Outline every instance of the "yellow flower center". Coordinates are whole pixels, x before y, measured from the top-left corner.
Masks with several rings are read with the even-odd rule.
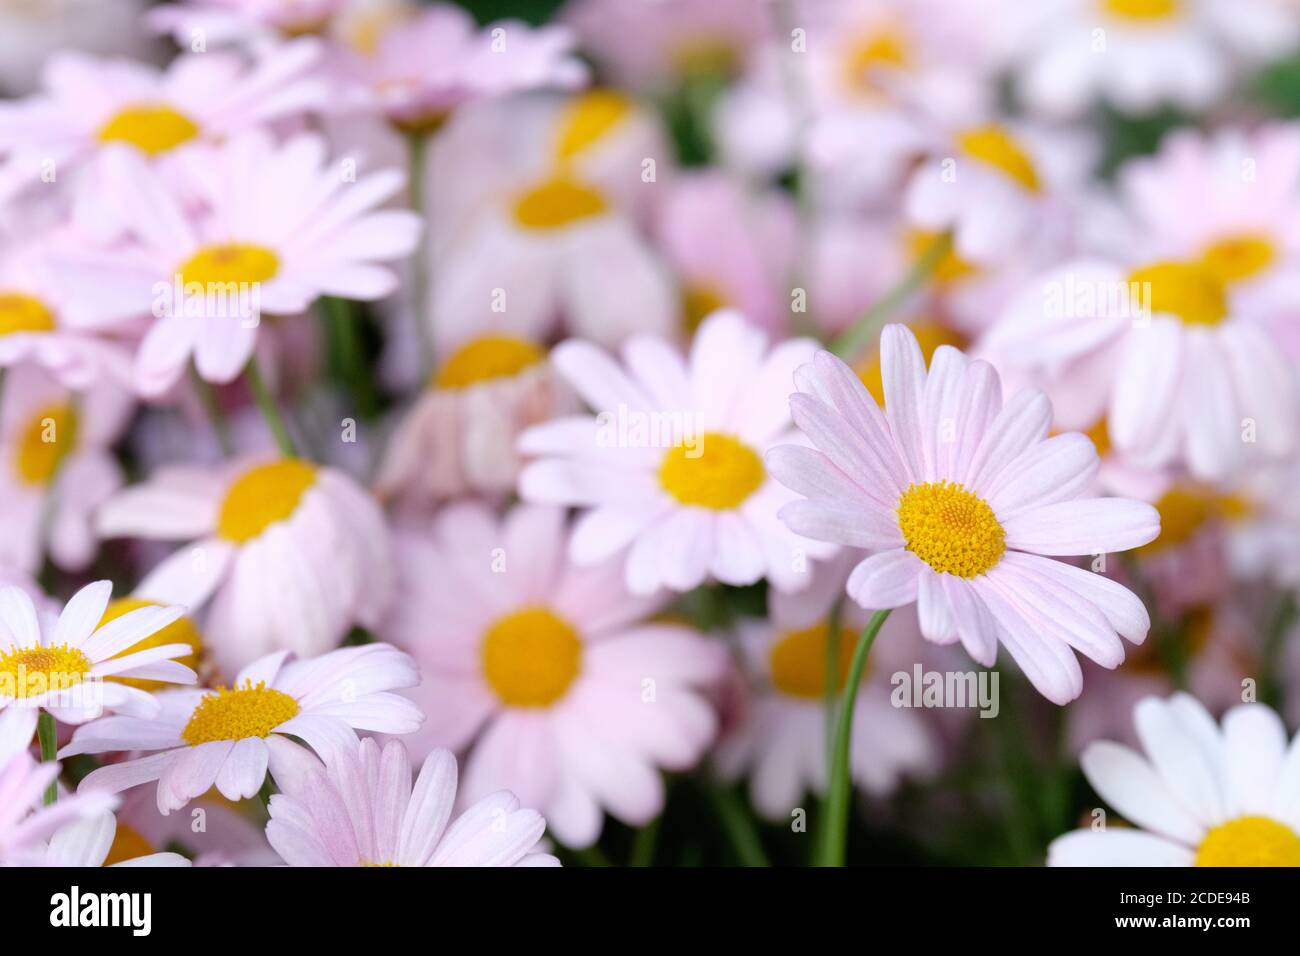
[[[1214,326],[1228,316],[1227,301],[1222,284],[1208,269],[1196,263],[1167,261],[1153,264],[1134,271],[1129,276],[1130,287],[1135,287],[1138,300],[1148,304],[1152,314],[1167,313],[1180,318],[1185,324]]]
[[[286,519],[294,514],[303,496],[316,482],[317,468],[299,459],[289,458],[252,468],[234,482],[223,500],[218,519],[217,534],[226,540],[241,543],[256,537],[272,524]]]
[[[1227,238],[1214,243],[1206,249],[1199,264],[1222,284],[1227,285],[1252,278],[1269,268],[1276,260],[1276,251],[1273,242],[1265,235],[1244,234]]]
[[[81,650],[65,644],[57,646],[14,649],[0,656],[0,698],[21,699],[36,697],[51,691],[65,690],[81,683],[90,671],[90,661]]]
[[[1181,12],[1181,0],[1101,0],[1101,7],[1103,11],[1113,17],[1140,25],[1144,24],[1148,25],[1176,18]]]
[[[102,865],[109,866],[129,860],[154,853],[154,848],[144,836],[119,818],[117,822],[113,841]]]
[[[589,218],[603,214],[608,207],[600,191],[563,175],[557,175],[523,192],[514,202],[514,218],[522,228],[541,231],[560,229]]]
[[[943,344],[965,349],[967,343],[966,337],[942,324],[932,321],[922,321],[910,326],[921,348],[925,360],[928,366],[936,350]],[[880,352],[878,348],[874,348],[861,359],[855,367],[855,372],[879,405],[884,405],[884,394]]]
[[[195,709],[181,734],[182,739],[191,746],[209,742],[257,737],[265,738],[277,727],[295,717],[301,711],[298,702],[291,696],[281,691],[266,687],[264,680],[253,685],[250,680],[244,686],[232,689],[221,687],[206,695]]]
[[[1213,489],[1197,485],[1175,485],[1162,495],[1155,505],[1160,517],[1160,533],[1156,539],[1137,549],[1140,553],[1155,553],[1187,544],[1204,528],[1213,522],[1239,520],[1249,516],[1252,510],[1250,502],[1239,495],[1219,493]]]
[[[829,629],[826,620],[807,628],[784,633],[771,649],[769,659],[772,683],[781,691],[791,696],[821,700],[825,692]],[[837,688],[842,688],[846,680],[859,635],[852,627],[842,627],[837,649]]]
[[[25,332],[45,332],[53,330],[55,326],[54,315],[40,299],[21,293],[0,292],[0,336]]]
[[[1270,818],[1259,816],[1243,816],[1219,825],[1208,832],[1197,850],[1195,865],[1200,867],[1300,867],[1300,836],[1287,826]]]
[[[564,620],[545,607],[529,607],[508,614],[496,621],[484,634],[481,649],[483,672],[488,683],[505,706],[519,708],[545,708],[561,699],[579,673],[581,666],[582,644],[573,628]]]
[[[556,157],[562,161],[570,160],[600,140],[620,124],[632,110],[632,103],[627,97],[613,90],[602,89],[591,91],[573,98],[566,107],[560,119],[556,147]]]
[[[852,92],[871,94],[879,92],[878,84],[874,82],[873,75],[876,71],[889,69],[896,70],[907,69],[911,60],[910,44],[902,31],[895,26],[888,26],[864,34],[848,47],[843,63],[844,85]]]
[[[1107,418],[1103,416],[1088,429],[1084,433],[1094,444],[1098,458],[1102,458],[1109,454],[1112,448],[1109,437],[1108,422]]]
[[[98,134],[99,142],[122,142],[131,144],[149,156],[155,156],[173,149],[195,138],[200,132],[198,125],[188,117],[170,106],[162,104],[141,104],[126,107],[108,120],[101,128]]]
[[[1021,145],[1007,129],[997,124],[986,124],[965,130],[957,136],[958,145],[971,158],[994,168],[1030,192],[1039,192],[1040,181],[1033,161]]]
[[[727,301],[724,295],[716,286],[707,283],[687,284],[682,291],[682,301],[684,316],[685,331],[694,333],[704,319],[715,311],[726,306]]]
[[[1005,533],[990,505],[958,483],[942,481],[937,483],[912,484],[901,496],[897,511],[899,523],[907,548],[928,564],[934,571],[972,579],[996,566],[1005,550]]]
[[[729,435],[717,432],[705,432],[693,441],[677,445],[666,453],[659,470],[659,479],[662,487],[680,503],[719,511],[735,509],[763,485],[766,475],[761,458],[750,446]]]
[[[19,437],[16,450],[15,468],[20,479],[29,485],[42,486],[50,484],[56,476],[65,458],[75,446],[77,438],[78,418],[72,404],[58,404],[41,409],[31,418]]]
[[[272,279],[278,274],[280,266],[279,259],[275,252],[262,246],[232,242],[212,245],[202,248],[181,266],[179,270],[184,286],[196,283],[205,287],[235,285],[252,285]]]
[[[474,339],[462,346],[449,357],[435,376],[434,385],[439,388],[453,389],[466,387],[494,379],[511,377],[545,360],[545,350],[526,339],[507,335],[489,334]]]
[[[175,659],[180,663],[191,668],[196,668],[201,645],[199,632],[190,618],[183,616],[172,623],[148,636],[113,657],[118,658],[141,651],[170,644],[181,643],[189,645],[194,652]],[[97,627],[102,627],[112,621],[132,611],[147,607],[158,606],[157,602],[129,596],[112,601],[106,609]],[[161,681],[127,677],[111,676],[106,679],[149,691],[153,691],[169,685]]]

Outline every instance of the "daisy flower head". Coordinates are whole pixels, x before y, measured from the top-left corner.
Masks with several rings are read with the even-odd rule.
[[[483,797],[452,820],[457,790],[457,764],[453,753],[435,748],[425,759],[413,786],[407,748],[397,739],[380,746],[372,737],[334,751],[325,764],[305,753],[289,772],[276,776],[280,792],[271,797],[266,832],[270,844],[289,866],[468,867],[559,866],[558,859],[537,849],[546,825],[539,812],[522,808],[517,797],[505,790]]]
[[[186,867],[192,864],[187,858],[175,852],[148,853],[126,857],[120,856],[127,840],[117,841],[118,823],[113,812],[105,811],[66,824],[54,833],[45,845],[32,852],[25,861],[25,865],[53,867],[92,867],[115,866],[146,867]]]
[[[35,575],[46,555],[60,568],[79,572],[89,565],[98,550],[92,524],[96,509],[121,487],[125,476],[111,448],[125,430],[136,402],[117,386],[103,383],[76,394],[38,366],[26,362],[7,371],[0,392],[0,515],[7,532],[0,540],[0,561]]]
[[[10,96],[25,95],[38,83],[41,70],[51,56],[61,51],[76,50],[105,54],[138,55],[145,52],[145,39],[134,26],[145,5],[143,0],[50,0],[37,4],[14,0],[0,3],[0,89]]]
[[[980,665],[993,666],[1001,642],[1044,697],[1062,705],[1082,692],[1082,673],[1074,650],[1110,668],[1124,660],[1120,635],[1137,644],[1146,638],[1150,618],[1138,597],[1105,577],[1053,559],[1057,556],[1096,555],[1132,548],[1152,540],[1159,532],[1159,516],[1150,505],[1133,500],[1089,496],[1099,461],[1091,441],[1076,432],[1047,438],[1052,407],[1042,392],[1023,388],[1004,403],[1000,379],[991,366],[944,345],[936,350],[928,371],[916,338],[902,325],[889,325],[880,337],[884,412],[849,367],[826,351],[795,372],[790,407],[794,420],[815,447],[785,446],[769,451],[765,464],[775,478],[806,498],[783,506],[779,517],[796,533],[874,552],[854,569],[846,585],[849,596],[863,608],[882,609],[917,603],[922,634],[936,643],[960,642]]]
[[[816,344],[807,339],[788,339],[769,349],[769,337],[734,311],[722,310],[703,321],[685,360],[671,344],[650,336],[636,336],[622,347],[622,365],[590,343],[570,340],[553,350],[552,363],[596,414],[563,418],[531,429],[520,438],[521,451],[537,457],[520,475],[519,490],[525,500],[584,508],[569,544],[569,558],[579,564],[599,563],[625,552],[626,583],[632,592],[646,595],[663,587],[686,592],[710,578],[737,586],[767,578],[778,590],[798,590],[807,583],[807,559],[830,557],[836,547],[792,534],[774,515],[793,496],[771,478],[761,456],[770,446],[793,436],[783,390],[795,368],[811,359]]]
[[[693,766],[713,739],[718,724],[704,692],[725,673],[725,650],[686,627],[646,620],[665,605],[665,595],[637,595],[626,590],[620,561],[580,566],[567,559],[571,537],[562,508],[519,504],[501,521],[483,504],[459,502],[439,511],[430,530],[408,529],[398,536],[399,595],[384,633],[418,658],[423,681],[414,695],[429,717],[413,744],[420,753],[435,745],[468,751],[460,801],[467,805],[505,787],[545,815],[555,836],[567,846],[588,847],[601,833],[603,810],[634,827],[649,822],[663,809],[664,785],[657,768],[684,770]]]
[[[215,142],[259,125],[297,116],[328,105],[328,86],[310,75],[320,56],[320,45],[306,40],[276,48],[251,64],[239,54],[212,52],[182,54],[164,69],[125,59],[104,59],[76,52],[63,52],[51,58],[44,69],[42,91],[26,99],[0,104],[0,203],[42,180],[52,163],[61,173],[116,147],[167,166],[181,148],[200,141]]]
[[[1183,692],[1164,699],[1147,697],[1134,708],[1134,721],[1143,753],[1106,741],[1091,744],[1081,755],[1081,768],[1095,791],[1131,825],[1076,831],[1054,840],[1048,851],[1049,866],[1300,866],[1300,742],[1290,741],[1282,721],[1272,709],[1260,703],[1238,704],[1217,724],[1201,703]]]
[[[270,652],[284,648],[308,657],[334,648],[353,625],[374,626],[391,596],[392,572],[388,533],[378,505],[354,480],[336,469],[295,458],[245,460],[218,469],[181,465],[159,469],[147,482],[123,490],[99,509],[96,526],[100,536],[192,541],[161,562],[136,589],[141,596],[197,608],[212,600],[203,624],[207,650],[220,673],[228,675]]]
[[[252,356],[262,313],[281,315],[300,313],[322,294],[360,300],[382,299],[397,288],[397,275],[384,264],[404,257],[414,249],[420,228],[419,217],[406,210],[377,208],[401,191],[405,175],[394,168],[356,176],[351,161],[330,162],[322,137],[303,132],[280,145],[260,129],[232,137],[218,146],[195,146],[184,155],[186,190],[130,153],[113,153],[109,178],[132,226],[130,242],[68,256],[67,269],[83,283],[85,294],[102,304],[91,321],[100,326],[151,314],[155,317],[136,354],[135,375],[140,393],[154,398],[175,386],[191,359],[204,380],[224,384],[236,378]],[[201,213],[193,215],[187,192],[196,192]]]
[[[100,767],[82,780],[81,789],[117,792],[157,779],[157,807],[165,815],[215,787],[229,801],[252,797],[261,788],[269,766],[278,779],[277,760],[292,760],[301,748],[287,740],[285,734],[297,737],[319,753],[329,753],[355,739],[355,731],[400,734],[414,732],[423,718],[417,706],[391,691],[415,685],[419,678],[413,659],[385,643],[338,649],[316,658],[288,661],[289,651],[280,651],[260,658],[239,672],[230,686],[207,690],[164,691],[154,695],[161,709],[151,718],[121,716],[104,718],[79,728],[59,756],[120,751],[150,751],[147,755]]]
[[[101,625],[112,592],[111,582],[99,581],[81,588],[54,619],[43,620],[25,590],[12,586],[0,587],[0,711],[11,709],[23,713],[29,741],[41,709],[65,724],[84,724],[109,711],[148,719],[158,712],[158,703],[149,693],[123,682],[122,678],[145,678],[172,684],[192,684],[197,680],[194,671],[176,660],[191,651],[188,645],[176,643],[140,645],[181,617],[183,608],[155,606],[139,608]]]
[[[214,45],[238,44],[256,48],[276,48],[282,40],[324,32],[338,15],[352,4],[354,0],[181,0],[181,2],[158,4],[147,13],[146,21],[151,30],[171,36],[180,47],[187,48],[197,40]]]

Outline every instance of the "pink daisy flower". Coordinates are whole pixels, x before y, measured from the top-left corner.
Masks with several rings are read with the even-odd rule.
[[[188,867],[192,862],[176,852],[158,852],[110,861],[110,855],[114,849],[118,826],[115,814],[105,811],[64,825],[50,837],[47,843],[31,852],[24,861],[24,865],[51,867],[92,867],[115,866],[140,867]]]
[[[266,831],[269,842],[289,866],[505,867],[520,866],[560,866],[556,858],[537,849],[547,823],[535,810],[521,809],[519,800],[505,790],[486,796],[452,820],[457,788],[457,763],[451,752],[437,748],[427,756],[412,787],[411,768],[405,746],[395,739],[381,746],[368,738],[334,752],[324,765],[305,751],[292,771],[276,777],[280,792],[271,797]]]
[[[400,595],[386,633],[420,660],[423,682],[415,695],[428,714],[416,751],[433,746],[470,749],[460,799],[465,805],[505,787],[545,815],[556,837],[568,846],[587,847],[600,836],[603,809],[632,826],[648,823],[663,809],[664,787],[656,767],[683,770],[693,766],[713,739],[718,723],[701,690],[724,675],[723,648],[678,625],[642,623],[665,603],[663,596],[637,596],[625,590],[618,561],[582,568],[564,559],[570,539],[563,509],[520,505],[501,522],[482,504],[457,503],[439,512],[430,533],[405,532],[398,541]]]
[[[297,737],[322,754],[346,745],[356,730],[400,734],[415,731],[423,717],[413,703],[390,691],[415,685],[419,676],[412,658],[387,644],[372,644],[340,649],[316,658],[286,662],[288,650],[269,654],[240,671],[229,688],[159,692],[155,697],[161,708],[153,718],[107,717],[79,728],[59,756],[126,751],[150,751],[144,756],[101,767],[82,780],[81,789],[118,792],[157,779],[157,806],[165,814],[182,807],[215,786],[229,801],[253,797],[262,786],[270,763],[272,775],[277,776],[277,760],[291,760],[300,746],[289,742],[284,735]]]
[[[1120,635],[1137,644],[1145,639],[1150,619],[1138,598],[1114,582],[1051,557],[1119,552],[1151,541],[1159,532],[1159,517],[1151,505],[1122,498],[1087,498],[1099,462],[1091,440],[1074,433],[1047,438],[1052,408],[1043,393],[1024,388],[1003,405],[1001,383],[992,367],[946,345],[936,349],[929,373],[916,338],[903,326],[889,325],[880,338],[885,412],[846,365],[826,351],[795,372],[796,394],[789,399],[793,418],[816,447],[784,446],[769,452],[766,465],[777,479],[808,499],[786,505],[779,516],[797,533],[875,552],[855,568],[846,586],[849,596],[864,608],[883,609],[917,603],[923,636],[939,643],[961,642],[977,663],[993,666],[1001,642],[1043,695],[1062,705],[1082,692],[1082,674],[1074,650],[1112,669],[1124,659]]]
[[[145,19],[151,29],[170,35],[183,49],[197,36],[204,37],[210,44],[244,43],[254,46],[274,46],[278,40],[324,31],[354,0],[185,0],[185,2],[159,4],[147,13]]]
[[[830,556],[836,548],[794,535],[775,518],[776,510],[793,496],[770,478],[761,458],[768,446],[791,439],[789,408],[780,396],[794,369],[811,358],[816,344],[808,339],[789,339],[769,351],[767,336],[733,311],[719,311],[702,323],[687,361],[667,342],[645,335],[632,338],[622,349],[625,368],[590,343],[570,340],[552,352],[552,362],[597,415],[567,417],[529,430],[520,438],[521,451],[541,458],[528,465],[520,476],[520,494],[525,500],[584,507],[569,546],[569,558],[580,565],[602,562],[626,549],[626,583],[634,593],[649,594],[662,587],[686,592],[712,577],[727,584],[746,585],[766,577],[778,590],[797,590],[806,583],[806,559]]]
[[[13,585],[0,588],[0,711],[12,709],[18,713],[13,731],[32,739],[41,709],[65,724],[81,724],[99,717],[106,710],[143,718],[157,714],[158,702],[147,692],[108,677],[146,679],[187,685],[196,682],[196,673],[176,660],[193,652],[188,644],[172,643],[131,651],[134,647],[182,617],[183,608],[154,606],[138,608],[101,625],[112,591],[111,581],[98,581],[79,590],[56,617],[42,620],[26,591]]]
[[[378,506],[352,479],[336,469],[292,458],[237,463],[223,468],[176,466],[157,470],[148,482],[124,490],[99,509],[97,526],[100,536],[196,541],[167,557],[136,589],[154,600],[167,600],[195,610],[212,599],[204,626],[207,652],[222,674],[229,675],[271,651],[287,648],[305,657],[333,649],[354,624],[372,627],[387,606],[393,583],[388,533]]]

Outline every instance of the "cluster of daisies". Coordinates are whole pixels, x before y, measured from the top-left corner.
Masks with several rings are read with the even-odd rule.
[[[922,861],[1072,865],[1300,865],[1300,672],[1300,504],[1300,124],[1271,117],[1259,77],[1300,68],[1300,16],[1286,0],[537,0],[533,19],[476,20],[468,5],[410,0],[0,0],[0,713],[0,865],[480,866],[842,861],[849,828]],[[985,712],[943,695],[963,677],[994,680]]]

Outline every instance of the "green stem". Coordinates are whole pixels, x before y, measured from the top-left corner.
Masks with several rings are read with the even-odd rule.
[[[245,376],[254,397],[281,453],[287,457],[297,457],[296,447],[275,401],[262,377],[255,358],[249,360],[245,370]]]
[[[636,832],[628,863],[629,867],[648,867],[652,865],[656,849],[659,831],[662,819],[662,814]]]
[[[228,424],[222,411],[215,391],[212,385],[201,377],[192,365],[190,372],[198,396],[212,427],[224,457],[230,457],[233,451],[233,447]]]
[[[53,716],[46,711],[42,710],[38,718],[37,731],[42,761],[46,762],[55,761],[57,750],[57,742],[55,722]],[[50,783],[44,794],[44,805],[53,805],[57,799],[57,780]]]
[[[347,383],[357,411],[363,418],[372,419],[378,412],[378,402],[369,373],[361,337],[361,319],[350,301],[333,296],[323,296],[319,301],[331,346],[330,352],[335,373]]]
[[[944,231],[929,245],[900,281],[874,304],[866,312],[854,325],[847,329],[831,343],[831,351],[846,361],[851,361],[860,355],[877,337],[883,327],[901,307],[927,280],[952,248],[952,234]]]
[[[826,819],[822,828],[823,839],[818,861],[821,866],[844,866],[851,794],[849,759],[853,716],[857,694],[871,648],[880,629],[891,612],[887,609],[876,612],[864,628],[853,655],[847,680],[843,689],[835,733],[834,747],[825,810]]]
[[[828,618],[827,628],[824,691],[825,725],[825,741],[828,767],[833,759],[835,734],[834,734],[837,697],[840,681],[839,667],[841,632],[841,625],[844,607],[844,597],[842,593],[833,605]]]
[[[430,135],[422,132],[407,133],[408,169],[408,200],[411,210],[421,217],[423,225],[412,259],[412,305],[415,319],[417,338],[421,352],[422,368],[429,373],[434,369],[436,360],[430,311],[430,280],[429,261],[431,253],[430,220],[424,188]]]
[[[766,867],[770,866],[758,832],[749,814],[731,789],[723,786],[706,784],[706,788],[730,842],[742,865],[748,867]]]

